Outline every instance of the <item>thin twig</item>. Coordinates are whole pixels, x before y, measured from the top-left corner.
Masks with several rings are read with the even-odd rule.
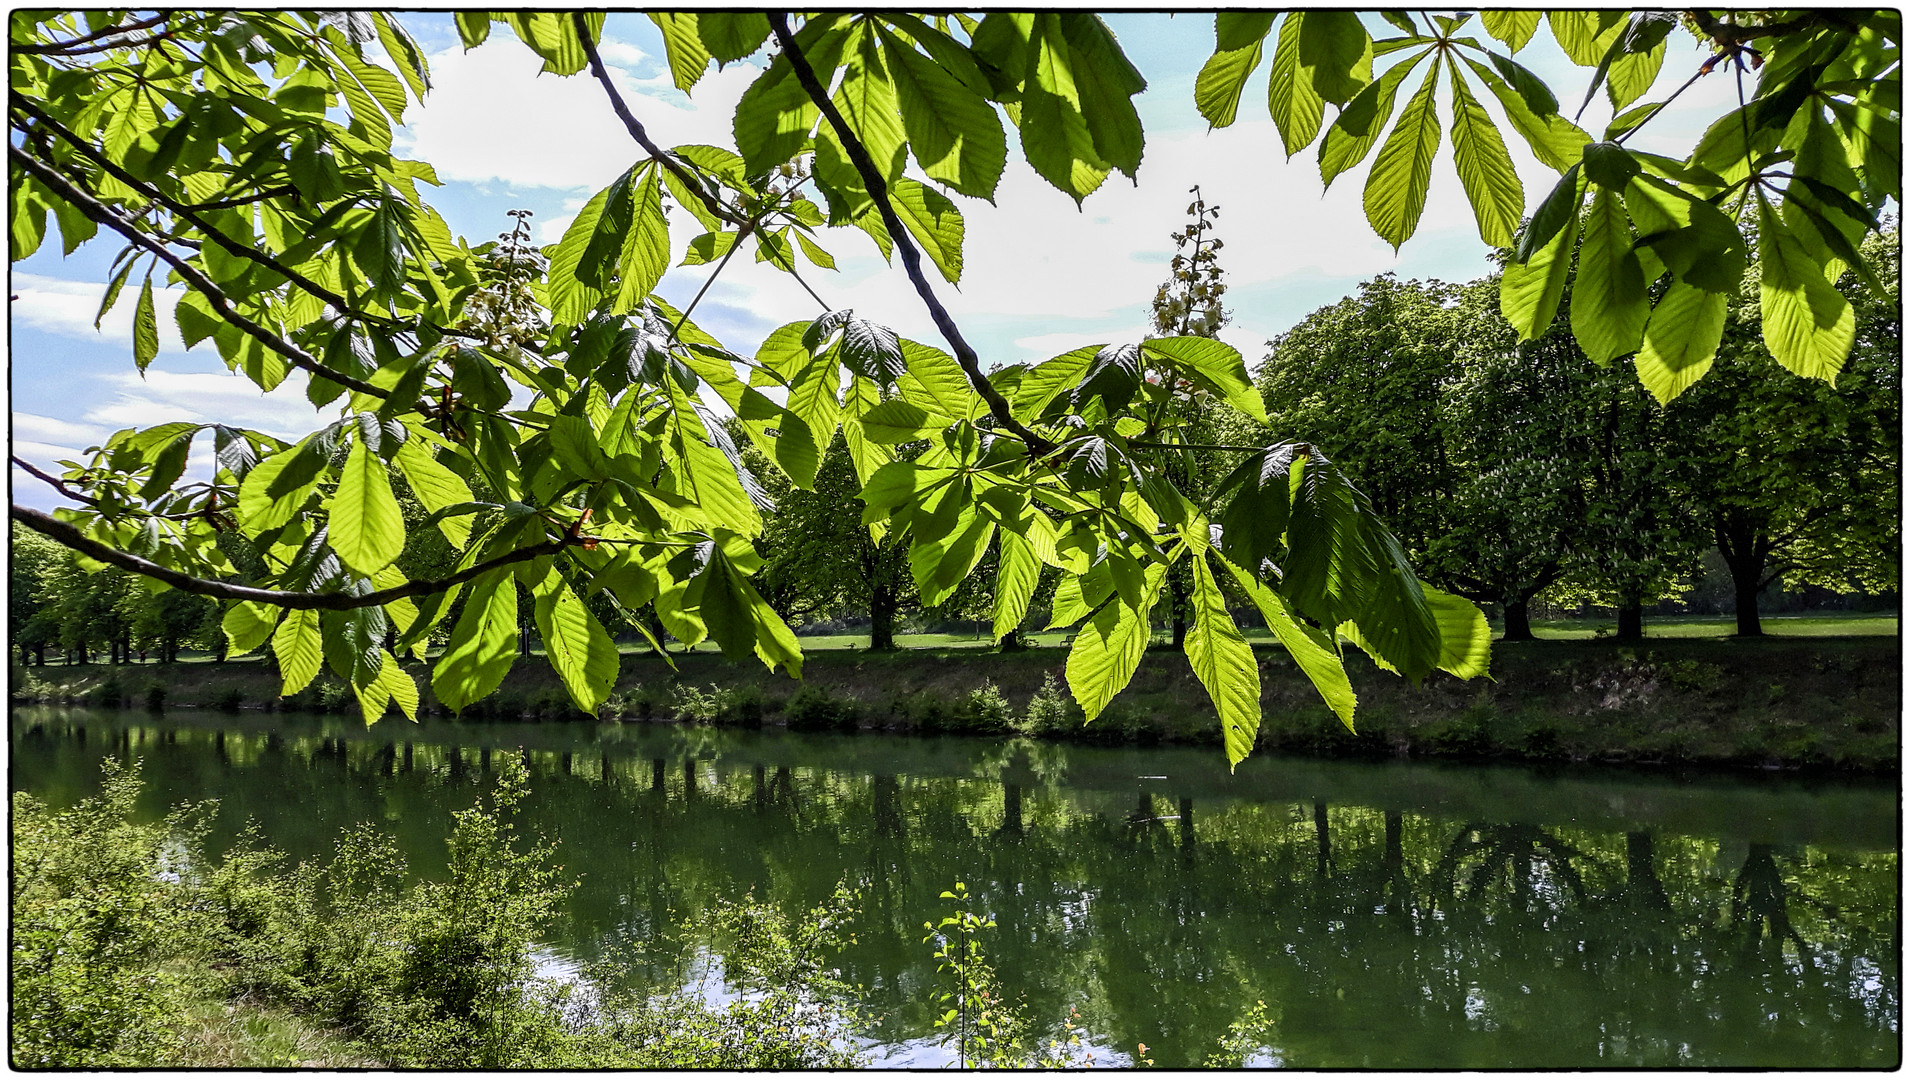
[[[1658,103],[1657,107],[1629,129],[1618,136],[1614,141],[1621,145],[1644,126],[1655,118],[1698,79],[1713,69],[1709,65],[1717,58],[1713,57],[1709,59],[1682,85],[1662,102]]]
[[[1134,449],[1151,449],[1259,453],[1266,452],[1267,447],[1214,444],[1139,442],[1129,441],[1128,447]]]
[[[772,12],[767,15],[772,30],[797,79],[831,125],[859,173],[902,259],[908,276],[978,395],[987,403],[994,417],[1026,443],[1031,454],[1042,457],[1051,452],[1055,444],[1031,431],[1014,416],[1010,404],[986,378],[975,352],[962,336],[951,315],[937,299],[921,266],[921,256],[890,202],[887,181],[876,168],[865,146],[837,109],[793,38],[785,13]]]
[[[390,396],[388,391],[353,376],[331,369],[298,347],[238,312],[226,295],[200,271],[131,224],[48,165],[10,144],[9,157],[25,171],[97,223],[108,226],[168,264],[188,283],[208,298],[221,318],[308,373],[321,376],[349,389],[385,400]]]
[[[357,596],[339,592],[315,593],[265,589],[194,577],[89,538],[76,526],[37,510],[11,503],[9,512],[12,519],[74,550],[105,563],[159,580],[182,592],[222,599],[255,602],[295,610],[350,610],[386,604],[393,601],[437,593],[473,579],[493,569],[557,553],[570,546],[582,546],[588,538],[567,536],[512,551],[440,579],[421,580]]]

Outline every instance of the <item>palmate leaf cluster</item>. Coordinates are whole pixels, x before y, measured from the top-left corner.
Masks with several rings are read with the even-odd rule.
[[[1418,228],[1443,134],[1485,243],[1516,250],[1502,281],[1501,312],[1527,341],[1550,327],[1576,264],[1571,326],[1582,349],[1600,363],[1636,353],[1638,378],[1664,403],[1701,378],[1719,349],[1727,310],[1749,258],[1760,268],[1761,335],[1774,357],[1798,375],[1834,380],[1853,344],[1853,314],[1834,284],[1848,268],[1875,282],[1859,247],[1888,203],[1901,197],[1901,15],[1894,11],[1625,12],[1607,11],[1489,11],[1451,16],[1385,12],[1394,35],[1375,38],[1359,15],[1342,11],[1221,13],[1216,20],[1216,49],[1196,81],[1196,106],[1215,127],[1234,123],[1249,78],[1269,51],[1268,109],[1289,156],[1315,143],[1324,184],[1371,158],[1362,201],[1373,230],[1397,247]],[[1683,161],[1624,145],[1697,78],[1736,79],[1745,103],[1717,118]],[[1544,24],[1571,61],[1594,72],[1576,108],[1514,59]],[[1562,174],[1519,227],[1528,200],[1488,101],[1538,161]],[[1572,120],[1602,88],[1616,115],[1597,140]],[[1663,99],[1641,102],[1668,66],[1689,66],[1690,79]],[[1737,221],[1755,214],[1758,250],[1748,251]],[[1436,96],[1444,72],[1449,114],[1442,118]]]
[[[230,603],[223,627],[239,653],[270,645],[293,693],[325,666],[350,682],[370,721],[392,706],[415,715],[420,689],[399,661],[451,624],[430,676],[437,699],[456,710],[496,689],[513,660],[522,585],[550,661],[579,707],[594,712],[616,681],[619,655],[591,605],[650,610],[669,635],[801,675],[799,643],[750,582],[769,502],[729,426],[799,489],[812,486],[825,448],[844,440],[873,534],[902,538],[923,604],[941,603],[993,551],[997,626],[1018,626],[1043,564],[1061,571],[1055,625],[1080,624],[1067,666],[1074,695],[1092,719],[1135,673],[1170,566],[1185,562],[1193,584],[1189,661],[1213,695],[1234,761],[1248,753],[1259,717],[1258,668],[1221,595],[1222,579],[1243,589],[1343,720],[1354,718],[1341,652],[1348,641],[1407,676],[1484,671],[1486,630],[1476,607],[1421,585],[1369,502],[1316,446],[1284,441],[1252,452],[1198,505],[1164,480],[1160,457],[1183,451],[1182,394],[1204,393],[1265,419],[1238,352],[1200,335],[1101,345],[987,371],[935,295],[923,258],[949,283],[962,276],[962,198],[994,198],[1013,126],[1034,171],[1078,202],[1115,172],[1135,176],[1145,144],[1133,97],[1147,87],[1102,19],[1084,11],[942,16],[733,12],[655,13],[675,84],[687,92],[709,67],[768,53],[723,145],[655,146],[595,55],[601,13],[457,13],[467,49],[505,26],[557,76],[597,78],[632,140],[634,165],[589,200],[555,246],[533,251],[522,223],[494,243],[470,245],[421,196],[434,172],[393,152],[392,130],[430,86],[421,51],[387,13],[21,11],[11,20],[12,258],[27,258],[56,231],[66,251],[94,238],[124,243],[101,315],[138,274],[133,357],[142,370],[158,350],[154,286],[184,285],[178,329],[266,390],[302,369],[312,402],[337,418],[295,443],[225,425],[180,424],[120,432],[54,480],[81,508],[13,516],[85,554]],[[1828,375],[1839,321],[1826,299],[1806,334],[1785,297],[1816,304],[1834,240],[1794,225],[1820,209],[1855,223],[1896,191],[1894,165],[1878,157],[1894,75],[1894,23],[1805,20],[1779,36],[1722,26],[1766,51],[1742,172],[1708,142],[1683,166],[1578,135],[1536,78],[1460,33],[1466,19],[1388,17],[1404,36],[1375,42],[1355,16],[1289,14],[1274,46],[1273,111],[1290,150],[1320,134],[1328,180],[1378,148],[1368,185],[1368,216],[1396,244],[1415,226],[1440,133],[1433,78],[1450,74],[1455,154],[1485,235],[1510,244],[1524,200],[1472,78],[1567,177],[1524,232],[1517,275],[1545,277],[1577,238],[1581,187],[1593,188],[1579,279],[1606,282],[1583,331],[1612,356],[1742,247],[1722,201],[1772,195],[1781,163],[1794,176],[1764,232],[1766,333],[1802,332]],[[722,268],[742,249],[803,283],[796,258],[830,269],[826,229],[855,228],[903,263],[948,347],[901,338],[869,312],[840,309],[774,330],[751,358],[736,354],[654,293],[671,253],[669,208],[697,222],[684,262]],[[1615,95],[1649,84],[1661,21],[1568,12],[1549,24]],[[1274,20],[1226,14],[1196,101],[1212,120],[1255,65]],[[389,479],[395,469],[459,557],[448,576],[409,582],[395,564],[407,530]],[[1860,173],[1862,198],[1809,205],[1810,183],[1840,167]],[[1536,20],[1494,12],[1486,30],[1516,53]],[[214,541],[238,536],[265,570],[243,576]],[[1428,59],[1427,75],[1382,143],[1398,87]],[[1651,315],[1633,299],[1667,272],[1677,279]],[[179,484],[191,455],[211,449],[210,482]],[[1375,57],[1407,54],[1375,78]]]

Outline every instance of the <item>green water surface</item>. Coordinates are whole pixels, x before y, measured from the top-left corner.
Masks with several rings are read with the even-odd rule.
[[[1158,1066],[1198,1065],[1255,1001],[1267,1006],[1254,1063],[1316,1068],[1558,1068],[1612,1066],[1894,1067],[1900,1059],[1899,801],[1894,787],[1438,765],[1329,763],[1256,756],[1231,775],[1216,750],[1082,748],[1021,740],[802,735],[665,725],[382,723],[371,729],[345,718],[27,708],[13,712],[10,784],[61,806],[96,790],[102,755],[143,758],[150,813],[206,797],[221,800],[210,844],[215,853],[250,819],[294,859],[324,856],[344,826],[380,822],[426,874],[441,870],[452,812],[472,805],[500,754],[523,755],[534,777],[528,816],[582,882],[550,947],[571,960],[640,955],[630,977],[659,988],[691,978],[684,927],[715,900],[754,894],[794,910],[817,904],[843,879],[863,890],[855,943],[839,960],[845,978],[863,986],[872,1052],[883,1065],[940,1065],[930,1001],[937,978],[922,923],[948,913],[940,894],[959,880],[999,925],[983,941],[1007,991],[1044,1030],[1077,1013],[1103,1063],[1124,1064],[1142,1042]]]

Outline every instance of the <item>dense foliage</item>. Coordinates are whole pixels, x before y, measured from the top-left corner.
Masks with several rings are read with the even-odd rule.
[[[579,707],[594,712],[616,682],[617,651],[591,602],[652,611],[669,634],[801,675],[801,647],[752,582],[769,499],[703,393],[722,399],[753,446],[796,488],[809,488],[838,435],[849,454],[871,538],[907,537],[909,572],[925,606],[945,600],[993,551],[997,626],[1018,624],[1044,565],[1061,572],[1055,618],[1079,625],[1066,670],[1089,720],[1131,680],[1170,573],[1188,581],[1186,652],[1219,711],[1230,759],[1246,755],[1258,721],[1259,674],[1219,583],[1240,588],[1346,723],[1354,721],[1341,639],[1408,676],[1485,671],[1485,621],[1470,601],[1424,586],[1371,502],[1313,442],[1260,445],[1196,502],[1161,463],[1191,444],[1186,396],[1207,394],[1265,420],[1238,353],[1193,329],[987,370],[938,300],[923,259],[950,283],[962,273],[960,197],[992,198],[1005,166],[1007,116],[1034,171],[1078,200],[1141,165],[1145,140],[1132,97],[1147,85],[1100,18],[1084,12],[919,18],[906,14],[656,13],[676,86],[775,46],[735,113],[734,146],[658,147],[617,93],[596,53],[601,13],[458,13],[467,48],[504,23],[558,76],[594,75],[645,156],[584,206],[559,243],[537,252],[523,227],[473,247],[423,199],[433,168],[393,154],[392,129],[430,86],[421,51],[388,13],[15,12],[10,27],[12,258],[28,257],[56,230],[67,251],[97,236],[125,242],[101,310],[138,279],[133,358],[142,370],[157,352],[154,281],[186,285],[179,330],[266,389],[303,370],[312,402],[339,417],[294,444],[224,424],[176,423],[120,432],[51,479],[81,507],[12,516],[88,556],[230,604],[221,625],[238,653],[270,643],[291,694],[326,666],[350,682],[367,719],[416,708],[418,687],[397,661],[451,621],[432,687],[455,709],[494,691],[516,655],[522,584],[549,657]],[[1268,101],[1290,152],[1318,138],[1327,181],[1374,151],[1364,204],[1377,231],[1397,245],[1415,230],[1441,133],[1433,89],[1450,75],[1454,160],[1488,242],[1518,245],[1500,306],[1523,337],[1550,327],[1576,249],[1573,337],[1600,363],[1637,351],[1640,379],[1663,401],[1705,370],[1749,250],[1732,221],[1756,197],[1762,336],[1781,364],[1831,379],[1851,348],[1852,312],[1831,283],[1846,267],[1870,274],[1854,245],[1898,190],[1896,12],[1686,16],[1714,53],[1703,67],[1757,83],[1681,163],[1623,146],[1664,103],[1629,107],[1597,143],[1566,118],[1543,82],[1467,33],[1472,17],[1385,15],[1401,35],[1377,40],[1352,12],[1288,13],[1274,47]],[[818,230],[852,226],[901,259],[949,348],[904,340],[865,313],[842,309],[775,330],[752,359],[733,354],[653,293],[670,253],[665,202],[700,224],[688,259],[722,268],[743,247],[797,276],[796,254],[828,267]],[[1551,13],[1551,33],[1622,107],[1652,83],[1677,17],[1609,11]],[[1194,98],[1210,121],[1228,123],[1277,16],[1223,13]],[[410,536],[391,476],[401,476],[458,557],[442,575],[413,578],[395,564]],[[1523,193],[1477,85],[1562,179],[1521,232]],[[1538,29],[1537,13],[1481,14],[1483,31],[1515,53]],[[1399,85],[1424,63],[1427,75],[1382,141]],[[206,442],[217,464],[210,483],[177,483]]]
[[[1735,304],[1715,374],[1666,406],[1649,396],[1623,361],[1601,367],[1577,347],[1565,313],[1538,339],[1526,343],[1489,314],[1499,291],[1495,277],[1460,286],[1380,277],[1346,300],[1315,312],[1275,341],[1257,377],[1270,415],[1297,436],[1323,445],[1373,499],[1426,579],[1505,613],[1507,637],[1529,636],[1528,606],[1536,596],[1617,608],[1621,638],[1641,633],[1641,608],[1686,588],[1704,548],[1716,546],[1733,580],[1740,635],[1759,634],[1757,593],[1777,578],[1844,591],[1894,591],[1900,531],[1897,470],[1901,408],[1896,234],[1894,228],[1867,244],[1866,257],[1890,273],[1881,292],[1848,273],[1840,282],[1856,312],[1857,347],[1837,384],[1802,378],[1776,364],[1756,333],[1756,280],[1749,276]]]
[[[135,804],[142,787],[139,770],[108,758],[103,794],[58,811],[25,794],[15,795],[11,1045],[16,1067],[92,1068],[197,1065],[190,1038],[195,1008],[241,998],[265,1003],[339,1032],[359,1063],[404,1068],[790,1068],[851,1066],[858,1057],[836,1045],[851,1015],[843,991],[822,969],[841,932],[846,892],[797,926],[780,911],[745,902],[718,913],[708,928],[729,952],[734,977],[765,992],[718,1008],[687,992],[634,996],[609,989],[615,972],[607,966],[586,983],[541,976],[533,949],[576,884],[551,866],[548,845],[525,846],[517,818],[528,776],[516,758],[503,758],[492,802],[455,813],[445,880],[419,880],[391,833],[364,824],[339,836],[332,858],[286,867],[284,856],[245,840],[219,860],[208,857],[201,843],[210,806],[183,808],[159,823],[141,823]]]

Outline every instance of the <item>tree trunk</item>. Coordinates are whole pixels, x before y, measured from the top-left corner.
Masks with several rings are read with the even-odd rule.
[[[871,592],[870,614],[871,618],[870,647],[871,651],[892,650],[896,647],[894,639],[894,624],[898,605],[892,589],[885,583],[878,583]]]
[[[1616,640],[1626,642],[1643,641],[1643,618],[1642,603],[1634,603],[1619,608]]]
[[[1530,621],[1529,598],[1515,600],[1507,600],[1504,604],[1504,641],[1528,641],[1535,640]]]
[[[1736,635],[1740,637],[1756,637],[1763,636],[1758,605],[1763,573],[1762,560],[1752,558],[1726,559],[1732,577],[1735,601]]]
[[[1000,639],[999,652],[1011,652],[1024,651],[1027,647],[1019,627],[1011,630]]]

